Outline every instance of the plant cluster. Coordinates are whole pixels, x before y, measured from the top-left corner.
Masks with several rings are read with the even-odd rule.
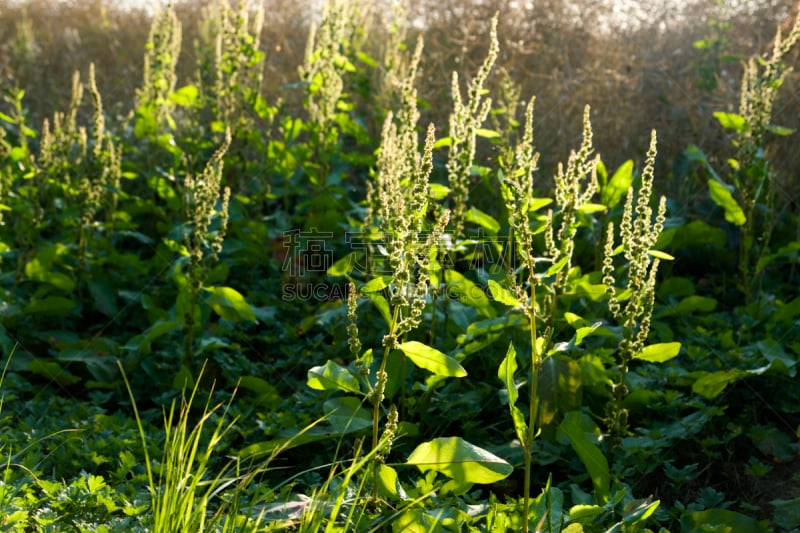
[[[507,12],[484,18],[482,57],[459,65],[450,78],[447,109],[431,113],[428,42],[441,36],[420,32],[410,3],[395,2],[383,13],[369,0],[326,0],[284,96],[275,99],[265,70],[273,44],[266,38],[263,6],[216,0],[205,5],[186,74],[185,25],[173,5],[153,12],[138,91],[126,102],[113,102],[98,88],[99,67],[88,63],[88,80],[74,74],[67,108],[35,126],[19,79],[4,80],[5,107],[0,113],[0,336],[4,370],[0,377],[0,527],[14,531],[621,531],[790,530],[800,527],[798,452],[800,393],[796,392],[800,298],[797,294],[798,218],[795,204],[779,201],[779,170],[772,166],[771,136],[794,133],[771,124],[800,30],[800,18],[767,58],[745,63],[738,113],[716,112],[736,154],[726,171],[688,140],[671,176],[658,165],[655,130],[639,169],[631,159],[609,172],[596,126],[607,110],[583,105],[577,146],[554,154],[541,104],[516,78],[503,34]],[[709,185],[703,211],[657,193],[686,175]],[[35,22],[22,19],[13,46],[35,64]],[[383,32],[387,37],[373,50],[367,37]],[[717,90],[706,72],[703,91]]]

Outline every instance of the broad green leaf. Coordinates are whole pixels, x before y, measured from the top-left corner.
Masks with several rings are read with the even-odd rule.
[[[567,412],[558,429],[568,438],[573,448],[585,466],[593,483],[595,497],[598,503],[603,504],[607,503],[609,499],[610,481],[610,475],[608,463],[600,448],[587,437],[581,422],[582,414],[577,411]]]
[[[465,214],[465,220],[476,224],[487,230],[488,233],[492,235],[496,235],[500,229],[500,225],[494,218],[473,206]]]
[[[797,530],[800,526],[800,497],[796,497],[790,500],[777,499],[770,501],[770,504],[775,507],[773,518],[774,523],[785,530]]]
[[[440,533],[441,527],[436,519],[423,511],[422,509],[416,508],[415,509],[405,510],[395,518],[392,519],[391,526],[392,533]]]
[[[360,292],[365,293],[370,293],[379,291],[385,288],[390,284],[391,280],[391,276],[382,276],[373,279],[366,283],[360,288]]]
[[[31,314],[40,314],[54,316],[66,316],[77,307],[77,302],[67,298],[55,296],[51,296],[40,300],[33,300],[24,307],[23,312]]]
[[[577,208],[577,212],[585,214],[591,214],[604,211],[608,208],[603,204],[591,203],[586,203],[581,205]]]
[[[380,314],[384,319],[387,325],[391,323],[392,318],[388,303],[385,297],[379,293],[375,292],[367,292],[367,296],[372,302]]]
[[[531,198],[528,206],[529,212],[535,212],[553,203],[553,198]]]
[[[434,144],[434,149],[437,149],[443,147],[448,147],[452,145],[453,143],[453,138],[451,137],[443,137],[441,138],[436,140]]]
[[[567,265],[571,258],[571,257],[567,256],[562,258],[548,269],[545,275],[548,276],[552,276],[557,274],[563,270]]]
[[[648,519],[656,510],[660,504],[660,500],[651,501],[649,498],[644,500],[635,500],[626,504],[625,510],[623,516],[623,524],[632,530],[639,529],[633,527]]]
[[[455,270],[446,270],[445,277],[447,284],[448,295],[453,295],[457,296],[459,301],[465,304],[473,307],[482,315],[488,317],[495,317],[496,313],[484,291],[478,286],[470,280]]]
[[[578,504],[571,507],[568,514],[570,522],[587,523],[596,517],[604,513],[605,511],[604,507],[597,505]]]
[[[711,531],[738,533],[766,533],[771,530],[765,524],[761,523],[750,517],[731,510],[714,508],[702,511],[688,511],[683,514],[681,518],[681,530],[685,533],[699,533]]]
[[[440,200],[446,197],[450,193],[451,189],[444,185],[437,183],[431,183],[429,186],[429,197],[434,200]]]
[[[538,422],[540,426],[552,424],[556,418],[557,413],[579,408],[581,403],[582,395],[581,391],[582,381],[581,367],[573,360],[562,355],[545,358],[540,365],[538,377],[538,391],[539,401]]]
[[[711,199],[718,205],[724,209],[725,213],[725,220],[737,226],[743,226],[746,222],[746,218],[743,211],[730,192],[722,183],[712,179],[708,179],[708,185]]]
[[[330,276],[338,277],[347,275],[352,271],[355,265],[359,264],[360,259],[363,258],[363,252],[355,251],[348,254],[334,263],[328,268],[327,273]]]
[[[772,133],[779,136],[787,136],[795,133],[796,129],[792,128],[773,125],[766,125],[766,129]]]
[[[328,360],[323,366],[317,366],[308,370],[307,377],[307,385],[311,388],[317,390],[340,390],[353,393],[360,394],[360,389],[358,379],[347,369],[341,366],[332,360]]]
[[[476,136],[484,138],[491,139],[500,137],[500,135],[497,131],[481,128],[476,129]]]
[[[397,348],[403,352],[416,366],[429,371],[436,375],[451,377],[465,377],[467,374],[466,370],[453,358],[431,347],[417,341],[408,341],[398,345]]]
[[[476,322],[472,322],[467,328],[465,337],[459,337],[459,342],[465,341],[470,338],[474,338],[485,334],[499,332],[507,328],[512,327],[520,326],[527,323],[527,319],[523,314],[515,313],[499,317],[481,320]]]
[[[420,444],[410,455],[406,464],[417,466],[422,472],[433,470],[443,474],[460,483],[469,483],[490,484],[501,480],[509,476],[514,468],[506,461],[458,437],[442,437]]]
[[[358,398],[348,396],[346,397],[333,398],[325,402],[323,406],[326,416],[327,421],[337,434],[343,434],[371,427],[372,423],[372,409],[368,411],[362,407],[362,401]]]
[[[262,407],[273,408],[277,407],[281,400],[280,395],[274,385],[262,378],[255,376],[244,376],[239,379],[239,387],[251,391],[256,395],[255,402]]]
[[[183,107],[194,107],[198,105],[199,96],[200,94],[198,88],[192,85],[188,85],[181,88],[169,95],[169,99],[177,105]]]
[[[373,68],[377,68],[378,66],[377,62],[373,58],[363,51],[358,51],[356,56],[359,60],[368,66]]]
[[[769,338],[757,342],[756,347],[770,364],[772,368],[793,378],[796,373],[796,360],[794,356],[788,355],[781,343]]]
[[[234,289],[229,287],[214,287],[205,289],[210,295],[207,301],[215,312],[222,318],[233,322],[237,322],[241,320],[246,320],[256,322],[256,317],[251,307],[240,293]]]
[[[681,342],[671,342],[667,343],[659,343],[650,345],[643,348],[635,357],[636,359],[656,363],[663,363],[675,357],[679,354],[681,346]]]
[[[494,280],[488,280],[488,286],[494,300],[513,308],[521,308],[522,304],[512,292],[502,286]]]
[[[722,112],[715,112],[713,115],[725,129],[731,129],[740,133],[747,131],[749,127],[744,117],[738,114]]]
[[[711,373],[707,373],[696,380],[692,386],[692,391],[708,399],[712,399],[716,397],[724,391],[728,384],[736,381],[748,375],[747,371],[737,370],[726,370]]]
[[[674,316],[682,316],[696,312],[708,313],[714,310],[717,305],[717,300],[712,298],[695,295],[684,297],[677,305],[667,308],[659,317]]]
[[[600,202],[609,208],[615,207],[627,193],[628,189],[632,186],[634,165],[632,160],[628,160],[621,165],[615,172],[608,183],[602,188]]]
[[[385,498],[389,498],[406,499],[406,494],[398,479],[397,473],[395,469],[385,464],[379,464],[377,474],[377,482],[380,495]]]

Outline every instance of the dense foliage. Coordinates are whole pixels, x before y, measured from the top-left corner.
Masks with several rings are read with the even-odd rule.
[[[800,221],[779,140],[795,134],[775,117],[800,32],[800,16],[781,27],[765,54],[744,61],[737,102],[709,111],[725,150],[689,137],[673,162],[659,164],[659,133],[655,129],[621,165],[603,162],[594,123],[605,111],[584,107],[576,142],[566,154],[543,153],[554,135],[537,124],[537,101],[504,65],[503,11],[487,20],[480,60],[453,71],[446,97],[431,102],[426,84],[426,35],[408,3],[326,0],[292,78],[279,94],[265,77],[272,42],[264,42],[264,8],[214,0],[196,14],[190,69],[181,55],[187,41],[179,11],[169,5],[152,14],[135,95],[113,103],[101,92],[94,62],[74,74],[67,107],[34,124],[26,86],[37,61],[36,20],[22,17],[5,49],[13,51],[14,75],[2,78],[5,102],[0,114],[0,340],[3,358],[0,385],[0,528],[13,531],[767,531],[800,529],[800,390],[795,384],[800,342]],[[696,72],[699,90],[711,92],[722,79],[726,25],[714,19],[712,38],[694,43],[706,62]]]

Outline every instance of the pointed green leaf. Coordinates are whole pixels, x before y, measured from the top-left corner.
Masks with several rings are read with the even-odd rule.
[[[553,203],[553,198],[531,198],[528,206],[529,212],[535,212]]]
[[[240,293],[234,289],[229,287],[215,287],[205,289],[210,295],[207,301],[215,312],[223,319],[235,322],[242,320],[247,320],[256,322],[256,317],[251,307]]]
[[[494,280],[489,280],[488,283],[489,288],[494,300],[513,308],[521,308],[522,305],[514,294],[510,291],[502,286]]]
[[[582,416],[579,411],[571,411],[565,415],[564,419],[558,428],[566,436],[586,468],[592,481],[597,502],[603,504],[607,503],[609,499],[610,481],[610,475],[608,463],[600,448],[587,437],[581,420]]]
[[[338,260],[328,268],[327,273],[330,276],[338,277],[347,275],[352,271],[355,265],[359,264],[359,260],[363,257],[363,252],[354,251]]]
[[[431,183],[429,186],[429,197],[434,200],[440,200],[446,197],[450,193],[451,189],[444,185],[436,183]]]
[[[702,511],[684,512],[681,518],[681,531],[688,533],[700,533],[706,531],[720,531],[742,533],[766,533],[769,528],[750,517],[732,510],[715,508]]]
[[[188,85],[181,88],[169,95],[169,99],[177,105],[184,107],[193,107],[199,104],[198,102],[200,94],[198,88],[192,85]]]
[[[380,276],[382,277],[375,278],[364,284],[360,289],[361,293],[370,293],[379,291],[387,287],[391,281],[391,276]]]
[[[515,432],[520,443],[524,443],[527,435],[528,429],[524,416],[520,410],[516,405],[519,395],[515,382],[515,374],[518,367],[516,356],[516,351],[512,343],[510,343],[507,353],[498,370],[498,377],[504,384],[508,393],[509,410],[515,427]]]
[[[748,375],[747,372],[740,370],[726,370],[705,374],[695,381],[692,387],[692,391],[708,399],[712,399],[716,397],[724,391],[728,384],[736,381]]]
[[[725,213],[725,219],[729,222],[737,226],[743,226],[746,222],[746,218],[743,211],[730,192],[724,185],[714,180],[708,180],[708,185],[711,198],[715,203],[724,209]]]
[[[473,307],[482,315],[488,317],[495,317],[496,313],[484,291],[473,282],[455,270],[447,270],[445,274],[445,278],[447,285],[448,294],[457,296],[460,302]]]
[[[378,464],[377,480],[378,488],[380,495],[386,498],[406,499],[406,494],[398,479],[397,473],[395,469],[385,464]]]
[[[662,343],[654,344],[644,347],[641,352],[635,356],[636,359],[656,363],[663,363],[677,356],[680,351],[681,346],[681,342],[670,342],[668,343]]]
[[[608,183],[601,189],[601,203],[610,208],[615,207],[627,193],[628,189],[632,186],[633,176],[633,169],[634,165],[632,160],[628,160],[621,165],[615,172]]]
[[[403,352],[415,365],[431,372],[436,375],[451,377],[465,377],[467,374],[466,370],[453,358],[431,347],[417,341],[410,341],[399,344],[397,348]]]
[[[359,383],[357,378],[347,369],[339,365],[333,361],[329,360],[322,366],[317,366],[310,369],[307,374],[307,385],[311,388],[317,390],[340,390],[353,393],[360,393]]]
[[[510,406],[514,406],[518,399],[518,391],[514,381],[514,376],[518,366],[516,358],[516,351],[512,343],[509,343],[507,353],[498,369],[498,377],[504,384],[508,392],[508,401]]]
[[[481,128],[476,129],[476,136],[484,138],[491,139],[500,137],[500,135],[497,131]]]
[[[591,203],[586,203],[580,205],[577,209],[578,212],[585,214],[591,214],[604,211],[608,208],[603,204]]]
[[[738,114],[721,112],[715,112],[714,116],[725,129],[731,129],[741,133],[748,131],[749,127],[744,117]]]
[[[652,250],[648,250],[648,254],[653,257],[663,260],[672,261],[675,259],[674,256],[662,251],[658,250],[650,249]]]
[[[465,220],[476,224],[487,230],[491,235],[496,235],[500,229],[500,225],[493,217],[474,207],[471,207],[470,210],[465,213]]]
[[[513,468],[509,463],[485,450],[474,445],[458,437],[442,437],[419,445],[411,454],[407,460],[407,464],[416,466],[423,472],[430,470],[442,473],[459,483],[472,483],[489,484],[502,480],[512,473]]]
[[[773,125],[767,125],[766,128],[770,132],[779,136],[787,136],[793,134],[796,130],[793,128],[779,126]]]

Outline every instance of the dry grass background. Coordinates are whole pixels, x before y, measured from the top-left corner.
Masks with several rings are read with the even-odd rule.
[[[488,43],[489,18],[500,12],[501,55],[498,61],[522,87],[522,96],[537,95],[536,141],[547,171],[579,142],[583,105],[591,104],[596,146],[610,170],[631,157],[642,160],[652,127],[659,131],[661,177],[679,167],[681,151],[690,143],[698,144],[721,166],[729,145],[712,112],[737,110],[741,68],[739,60],[718,62],[725,54],[743,59],[752,54],[769,52],[777,25],[786,24],[798,7],[797,0],[691,0],[667,3],[651,0],[630,3],[626,17],[609,18],[613,0],[540,0],[535,2],[514,0],[419,0],[412,2],[410,44],[416,31],[425,33],[425,51],[419,83],[420,96],[430,103],[422,119],[434,121],[444,131],[450,106],[450,71],[472,74],[483,59]],[[34,125],[68,103],[72,71],[87,71],[90,62],[96,62],[98,83],[108,111],[121,116],[130,110],[141,75],[143,50],[149,27],[149,14],[141,9],[121,9],[113,0],[0,0],[0,86],[5,90],[18,86],[26,90],[25,102]],[[297,68],[302,62],[311,13],[306,3],[293,0],[265,0],[267,16],[262,35],[265,61],[265,90],[270,100],[287,95],[284,85],[298,80]],[[193,44],[202,2],[187,0],[176,3],[184,34],[179,72],[184,82],[190,82],[194,66]],[[800,155],[794,137],[770,139],[785,192],[796,196]],[[775,109],[777,124],[800,127],[800,97],[797,73],[788,78]],[[662,187],[674,197],[685,198],[703,189],[676,172],[673,180],[662,181]],[[721,46],[710,56],[692,45],[697,40],[716,38]],[[372,31],[367,45],[376,50],[383,33]],[[729,29],[715,34],[712,22],[729,21]],[[714,80],[713,88],[698,86],[701,80]]]

